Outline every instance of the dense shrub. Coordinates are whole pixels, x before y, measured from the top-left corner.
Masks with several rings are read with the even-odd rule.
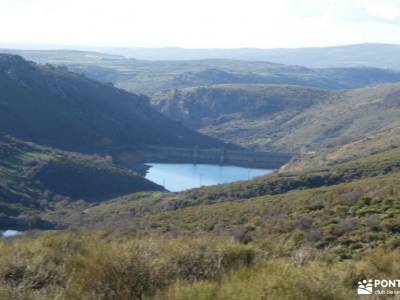
[[[268,260],[263,263],[241,268],[225,274],[219,281],[200,281],[192,283],[185,281],[178,281],[165,290],[159,292],[154,299],[161,300],[206,300],[225,299],[268,300],[343,300],[360,299],[356,292],[357,281],[367,278],[398,278],[400,274],[399,251],[391,252],[380,248],[372,251],[360,260],[348,262],[339,262],[331,263],[323,259],[311,261],[301,266],[296,266],[287,259],[278,259]],[[379,296],[369,296],[369,299],[380,299]],[[393,299],[389,296],[384,299]]]
[[[170,239],[150,237],[143,238],[123,237],[112,237],[105,234],[91,232],[75,234],[71,233],[49,234],[42,234],[34,239],[27,238],[14,240],[9,242],[5,241],[0,243],[0,285],[4,288],[0,291],[0,295],[8,293],[18,300],[27,295],[36,299],[58,297],[66,299],[140,299],[145,295],[150,295],[179,279],[185,279],[191,281],[211,279],[217,278],[224,272],[233,268],[251,264],[254,258],[254,251],[248,247],[239,244],[232,239],[207,237],[191,238],[178,238]]]

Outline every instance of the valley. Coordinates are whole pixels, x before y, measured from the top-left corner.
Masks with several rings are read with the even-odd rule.
[[[0,54],[0,233],[0,298],[18,299],[25,295],[33,299],[184,299],[247,299],[243,291],[253,299],[356,299],[351,293],[361,276],[398,276],[400,270],[395,262],[399,256],[400,170],[400,89],[397,71],[356,67],[337,69],[316,69],[265,62],[219,60],[179,61],[140,61],[115,55],[77,51],[20,51],[22,55],[46,64],[34,63],[12,54]],[[296,290],[285,289],[286,279]],[[335,293],[324,289],[328,284],[334,287]],[[384,261],[377,267],[376,256]]]
[[[84,0],[0,0],[0,300],[400,300],[400,0],[293,0],[271,1],[188,0],[108,1]]]

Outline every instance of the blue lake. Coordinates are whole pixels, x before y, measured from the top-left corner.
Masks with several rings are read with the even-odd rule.
[[[4,231],[0,231],[0,236],[5,237],[12,237],[17,236],[22,234],[22,232],[14,230],[6,230]]]
[[[168,191],[176,192],[198,187],[203,186],[207,186],[243,180],[248,180],[258,176],[264,175],[272,172],[272,170],[266,169],[260,169],[231,166],[226,166],[202,164],[175,164],[153,163],[146,164],[151,167],[146,175],[147,179],[165,187]]]

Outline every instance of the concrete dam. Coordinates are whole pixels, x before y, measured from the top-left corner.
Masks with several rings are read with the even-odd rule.
[[[147,162],[168,163],[180,163],[209,164],[232,165],[273,169],[278,168],[288,162],[294,154],[275,152],[258,152],[247,150],[217,149],[185,148],[181,148],[154,146],[146,146],[130,151],[127,149],[119,152],[118,160],[126,164]]]

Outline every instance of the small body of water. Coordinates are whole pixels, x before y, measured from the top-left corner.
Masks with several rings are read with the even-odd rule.
[[[260,169],[231,166],[226,166],[202,164],[175,164],[153,163],[146,164],[151,167],[146,175],[147,179],[165,187],[168,190],[174,192],[181,191],[202,186],[207,186],[243,180],[248,180],[258,176],[264,175],[272,172],[272,170],[266,169]]]
[[[6,230],[4,231],[0,231],[0,236],[5,237],[12,237],[17,236],[22,234],[22,232],[15,230]]]

